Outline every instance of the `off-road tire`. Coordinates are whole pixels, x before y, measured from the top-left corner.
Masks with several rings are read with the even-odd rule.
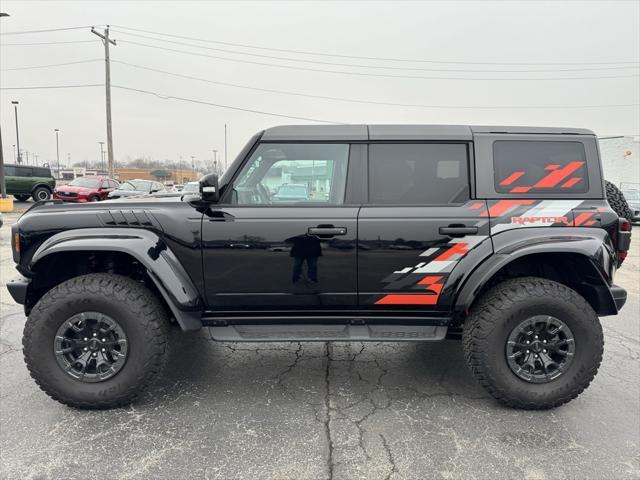
[[[602,359],[604,342],[601,325],[595,312],[582,296],[566,286],[550,280],[534,277],[521,277],[503,282],[490,289],[474,304],[465,322],[463,334],[463,346],[466,363],[479,383],[498,401],[509,407],[525,409],[547,409],[557,407],[575,398],[586,389],[596,374]],[[506,356],[506,343],[511,331],[521,322],[532,315],[552,315],[562,320],[573,332],[575,339],[575,354],[566,371],[557,378],[547,383],[530,383],[518,377],[509,367]]]
[[[41,186],[33,190],[32,195],[33,200],[37,202],[38,201],[47,200],[52,197],[51,196],[51,191],[46,187]]]
[[[617,186],[611,182],[605,180],[607,200],[612,209],[621,217],[630,220],[633,218],[633,213],[626,200],[623,194]]]
[[[102,273],[96,273],[77,277],[59,284],[44,295],[33,308],[25,325],[23,339],[23,351],[26,364],[31,375],[42,390],[52,398],[62,403],[76,408],[99,409],[122,406],[133,402],[163,370],[168,356],[168,335],[169,321],[166,310],[155,295],[142,284],[124,276]],[[112,377],[100,382],[86,383],[71,377],[57,363],[54,351],[54,338],[59,327],[72,315],[87,311],[101,312],[117,320],[128,338],[128,356],[121,370]]]

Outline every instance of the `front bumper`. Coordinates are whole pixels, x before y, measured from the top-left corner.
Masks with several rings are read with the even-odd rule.
[[[627,298],[627,291],[623,288],[613,284],[610,288],[610,291],[617,309],[619,311],[623,307],[626,302]]]
[[[54,193],[53,196],[54,199],[62,200],[63,202],[78,203],[86,203],[89,201],[87,197],[71,197],[61,196]]]
[[[12,297],[16,303],[23,305],[26,303],[27,292],[31,281],[30,279],[21,276],[11,280],[7,284],[7,288]]]

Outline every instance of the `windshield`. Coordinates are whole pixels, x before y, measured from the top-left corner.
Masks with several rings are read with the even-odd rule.
[[[623,191],[623,194],[625,198],[629,201],[630,200],[640,200],[640,190],[626,190],[628,191]]]
[[[125,182],[118,187],[119,190],[127,190],[131,191],[135,190],[140,191],[150,191],[150,182],[141,181],[137,181],[129,181]]]
[[[68,184],[70,186],[74,186],[86,188],[96,188],[100,185],[100,180],[87,178],[77,178]]]
[[[182,188],[182,192],[187,192],[185,193],[194,192],[198,192],[199,190],[199,184],[196,182],[192,182],[185,184],[183,190]]]

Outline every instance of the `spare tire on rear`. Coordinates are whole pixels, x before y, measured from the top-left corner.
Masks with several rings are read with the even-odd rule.
[[[633,213],[628,204],[623,194],[616,185],[609,181],[605,180],[607,200],[612,209],[621,217],[630,220],[633,218]]]

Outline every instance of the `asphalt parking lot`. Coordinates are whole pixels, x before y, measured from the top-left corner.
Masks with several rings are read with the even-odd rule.
[[[168,369],[160,381],[135,406],[109,411],[78,411],[56,403],[39,390],[28,374],[21,354],[21,334],[25,319],[22,309],[12,301],[4,285],[14,274],[9,243],[9,227],[18,215],[4,214],[5,225],[0,229],[0,459],[0,477],[10,479],[128,479],[184,479],[188,478],[253,479],[412,479],[416,478],[469,479],[640,479],[640,277],[640,231],[634,236],[632,250],[615,281],[629,290],[629,301],[619,316],[604,318],[605,358],[595,381],[579,398],[556,410],[536,412],[503,409],[476,384],[463,363],[461,344],[454,340],[430,344],[399,343],[229,344],[211,342],[204,332],[185,335],[175,329],[172,335],[172,352]]]

